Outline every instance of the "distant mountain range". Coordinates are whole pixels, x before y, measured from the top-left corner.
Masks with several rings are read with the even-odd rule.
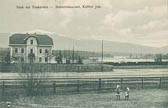
[[[101,52],[102,48],[102,41],[100,40],[81,39],[75,39],[60,35],[56,34],[56,33],[39,30],[34,30],[36,31],[31,31],[27,33],[47,34],[53,38],[54,44],[54,49],[57,50],[72,50],[74,45],[74,49],[80,51],[88,51]],[[162,47],[163,48],[158,48],[141,45],[129,43],[125,43],[113,41],[103,41],[103,47],[104,52],[113,53],[133,53],[139,53],[143,54],[152,53],[168,53],[168,46]],[[7,33],[0,33],[0,47],[8,47],[8,37],[12,35],[13,34]]]

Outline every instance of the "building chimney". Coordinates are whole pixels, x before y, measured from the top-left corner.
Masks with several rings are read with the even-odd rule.
[[[30,35],[28,33],[28,32],[26,32],[26,36]]]

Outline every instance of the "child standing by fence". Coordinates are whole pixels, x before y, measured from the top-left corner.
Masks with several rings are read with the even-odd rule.
[[[117,100],[120,100],[120,85],[117,85],[116,90],[116,94]]]
[[[129,98],[129,92],[130,90],[128,86],[126,89],[125,96],[125,100],[128,100]]]

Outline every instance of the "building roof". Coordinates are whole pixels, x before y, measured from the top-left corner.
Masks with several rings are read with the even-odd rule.
[[[9,37],[9,42],[10,46],[12,44],[26,44],[26,40],[30,37],[35,37],[37,40],[38,45],[53,45],[53,41],[52,38],[47,35],[37,34],[31,34],[25,33],[27,34],[13,34],[13,35]]]

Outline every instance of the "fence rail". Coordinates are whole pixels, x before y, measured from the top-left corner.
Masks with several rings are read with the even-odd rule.
[[[121,85],[121,89],[125,90],[126,87],[128,87],[132,89],[136,89],[159,88],[168,88],[168,77],[115,77],[113,78],[57,78],[37,79],[33,79],[34,83],[35,81],[34,85],[30,86],[33,88],[34,86],[34,95],[43,95],[56,94],[75,93],[89,91],[109,91],[111,92],[115,90],[117,84]],[[1,99],[7,99],[10,97],[16,97],[22,95],[22,96],[26,96],[26,89],[25,86],[30,82],[26,79],[0,79],[0,87],[1,85],[0,95]],[[40,82],[42,83],[37,83]]]

